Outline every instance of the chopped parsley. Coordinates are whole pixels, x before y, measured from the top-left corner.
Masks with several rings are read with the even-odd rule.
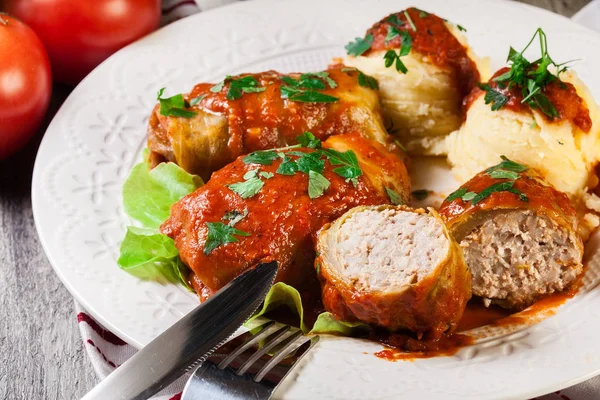
[[[189,107],[189,104],[184,99],[182,94],[178,94],[174,96],[167,98],[162,98],[163,93],[166,88],[162,88],[158,91],[157,98],[160,104],[160,114],[164,116],[170,116],[187,118],[191,118],[195,116],[196,112],[185,109]]]
[[[389,16],[388,16],[386,20],[389,23],[399,27],[403,26],[405,24],[404,21],[400,20],[397,14],[393,14]]]
[[[407,31],[400,31],[401,41],[401,46],[397,53],[392,49],[388,50],[384,55],[384,63],[386,68],[388,68],[394,64],[397,71],[401,72],[404,74],[406,74],[408,70],[400,58],[409,54],[412,47],[412,38]]]
[[[369,50],[374,40],[373,34],[367,34],[364,38],[356,37],[354,41],[349,42],[345,47],[348,55],[354,56],[358,56],[364,53]]]
[[[294,175],[298,170],[298,164],[289,157],[283,153],[281,153],[281,158],[283,159],[276,172],[277,174],[286,175]]]
[[[260,191],[264,185],[264,181],[263,181],[257,176],[258,172],[258,168],[247,172],[243,177],[245,181],[227,185],[227,187],[244,199],[252,197]]]
[[[222,218],[223,221],[229,221],[228,225],[232,227],[247,216],[248,214],[248,210],[246,207],[243,212],[242,212],[235,210],[230,211],[226,212]]]
[[[516,181],[505,181],[493,184],[486,188],[476,195],[471,199],[471,203],[474,205],[478,203],[488,197],[493,193],[498,192],[507,191],[518,195],[521,201],[529,201],[526,195],[517,189],[513,187],[515,182]]]
[[[205,255],[209,254],[215,249],[221,245],[229,243],[237,242],[240,240],[233,235],[248,237],[251,234],[237,229],[232,226],[224,224],[221,222],[207,222],[206,224],[208,232],[203,251]]]
[[[388,196],[390,200],[393,205],[404,205],[405,203],[401,196],[395,191],[392,189],[386,186],[385,189]]]
[[[412,196],[417,200],[421,201],[428,197],[429,195],[429,191],[426,189],[419,189],[421,190],[416,190],[412,192]]]
[[[340,166],[333,169],[333,172],[346,179],[346,182],[351,182],[356,188],[357,182],[358,184],[357,178],[361,176],[362,172],[356,155],[353,151],[349,150],[342,152],[332,149],[324,149],[323,152],[328,158],[330,162],[333,166]]]
[[[359,69],[358,81],[359,85],[363,87],[366,87],[372,89],[379,89],[379,85],[377,79],[371,76],[365,74],[361,71]]]
[[[501,170],[499,169],[517,172],[525,172],[528,168],[527,166],[520,164],[509,159],[505,155],[501,155],[502,162],[485,170],[486,174],[496,170]]]
[[[220,92],[223,88],[226,82],[229,81],[229,87],[226,96],[227,100],[236,100],[242,97],[243,93],[251,93],[262,92],[266,90],[266,88],[259,85],[259,83],[254,76],[250,75],[235,79],[231,76],[227,75],[223,81],[216,85],[211,88],[211,92]]]
[[[558,64],[549,56],[546,33],[540,28],[538,28],[529,42],[521,52],[517,52],[514,48],[510,48],[507,61],[510,66],[509,71],[493,79],[502,88],[506,87],[511,88],[516,86],[521,89],[523,98],[522,103],[528,104],[533,109],[538,109],[551,119],[559,117],[558,111],[548,98],[543,92],[546,85],[559,79],[559,75],[567,69],[566,63]],[[531,62],[524,57],[523,53],[529,48],[536,38],[539,38],[541,57],[536,60]],[[557,75],[552,74],[548,68],[553,65],[557,70]],[[496,110],[502,107],[506,103],[495,107]]]
[[[203,94],[201,95],[196,97],[190,100],[189,104],[192,106],[196,105],[207,95]]]
[[[275,161],[278,157],[277,152],[273,150],[261,150],[263,151],[258,151],[251,153],[244,157],[242,161],[246,164],[252,164],[271,165],[273,161]]]
[[[400,32],[396,27],[392,25],[388,25],[388,31],[386,37],[384,41],[386,44],[390,41],[391,41],[397,37],[400,36]]]
[[[354,67],[346,67],[341,70],[343,72],[358,72],[358,82],[360,86],[365,87],[372,89],[379,89],[379,85],[377,79],[364,73],[360,70]]]
[[[299,144],[303,147],[308,148],[312,148],[314,149],[321,148],[321,141],[314,136],[315,135],[310,132],[304,132],[303,134],[297,137],[297,140]]]
[[[526,202],[529,200],[527,196],[519,190],[513,187],[520,173],[525,171],[529,168],[513,161],[502,155],[502,162],[485,170],[488,175],[495,179],[508,179],[504,181],[495,183],[489,186],[478,193],[473,192],[464,187],[460,188],[449,195],[446,199],[447,203],[453,201],[459,198],[465,201],[471,201],[473,206],[496,192],[506,191],[518,195],[520,200]]]
[[[314,170],[310,170],[308,173],[309,177],[308,186],[308,193],[310,198],[313,199],[321,196],[324,192],[324,191],[328,189],[330,185],[330,181],[326,178],[320,173]]]
[[[407,10],[406,10],[403,12],[407,20],[407,21],[411,27],[414,31],[417,31],[417,29]]]
[[[280,89],[282,98],[298,102],[315,102],[324,103],[335,102],[339,98],[319,92],[319,90],[326,90],[328,85],[332,89],[337,88],[337,83],[330,77],[328,72],[324,71],[320,72],[303,74],[297,79],[290,76],[284,76],[280,79],[287,85],[282,85]]]
[[[496,111],[503,107],[508,101],[508,97],[496,89],[492,87],[487,83],[483,84],[479,83],[478,85],[481,90],[485,91],[484,100],[486,105],[492,103],[491,107],[492,111]]]
[[[332,149],[322,149],[322,142],[310,132],[305,132],[297,138],[299,145],[289,146],[284,148],[266,151],[258,151],[250,154],[243,158],[243,162],[247,164],[253,164],[271,165],[278,157],[282,160],[275,173],[282,175],[295,175],[298,171],[307,174],[309,178],[309,195],[311,199],[321,196],[330,185],[329,181],[323,174],[325,167],[325,161],[328,160],[332,166],[337,166],[332,171],[355,186],[358,184],[358,178],[363,174],[355,153],[350,150],[342,152]],[[272,173],[253,170],[244,175],[245,181],[227,186],[245,198],[250,197],[258,193],[264,184],[260,177],[268,179],[272,177]],[[300,146],[316,150],[311,152],[295,151],[282,152],[281,150],[296,148]]]

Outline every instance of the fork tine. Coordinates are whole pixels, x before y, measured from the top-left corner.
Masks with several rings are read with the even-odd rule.
[[[297,347],[293,348],[295,339],[303,332],[298,331],[296,336],[285,345],[282,346],[279,353],[275,354],[261,369],[254,377],[254,382],[260,382],[271,370],[271,369],[277,365],[290,354],[294,352],[293,358],[290,364],[286,366],[288,373],[293,367],[303,356],[309,350],[318,342],[320,336],[314,336]],[[284,375],[281,379],[282,379],[286,376]]]
[[[253,363],[265,354],[280,342],[280,338],[288,331],[290,330],[290,326],[286,325],[270,335],[266,340],[267,340],[263,347],[259,349],[242,364],[237,371],[236,375],[240,376],[247,372],[247,370],[251,367]]]
[[[243,342],[225,358],[218,364],[217,368],[222,369],[226,368],[229,364],[234,359],[262,338],[263,332],[274,324],[274,321],[269,321],[233,339],[234,340],[240,340]]]

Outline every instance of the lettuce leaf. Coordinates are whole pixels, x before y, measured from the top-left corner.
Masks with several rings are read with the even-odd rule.
[[[151,170],[146,162],[142,162],[134,166],[124,184],[122,189],[124,209],[129,216],[143,224],[144,228],[157,228],[169,217],[171,205],[204,184],[199,176],[189,174],[174,163],[162,163]]]
[[[322,333],[334,334],[344,336],[360,336],[368,333],[370,329],[369,325],[359,322],[354,322],[338,321],[330,312],[324,312],[319,314],[315,323],[309,334],[324,334]]]
[[[121,269],[141,279],[157,280],[162,276],[174,283],[178,282],[182,284],[189,290],[193,292],[186,279],[190,269],[181,261],[173,240],[159,231],[159,226],[170,216],[170,209],[173,204],[202,185],[202,180],[199,176],[189,174],[174,163],[162,163],[151,170],[145,161],[134,166],[124,184],[122,193],[125,212],[131,217],[140,222],[143,227],[127,226],[127,232],[120,248],[120,256],[117,262]]]
[[[285,305],[300,318],[300,327],[303,333],[308,333],[310,329],[305,324],[303,307],[300,294],[295,288],[282,282],[278,282],[271,287],[265,298],[262,308],[259,310],[246,322],[247,324],[270,311]]]
[[[187,268],[180,259],[178,250],[175,248],[174,241],[166,235],[161,234],[158,230],[149,228],[142,228],[130,226],[122,243],[120,249],[120,256],[117,262],[121,268],[132,275],[142,279],[150,279],[155,280],[162,276],[174,283],[182,283],[188,290],[193,291],[189,286],[185,277],[187,274]]]
[[[319,315],[313,327],[309,329],[304,320],[304,311],[300,293],[293,287],[284,283],[280,282],[272,286],[267,295],[261,309],[256,312],[246,323],[246,325],[253,325],[253,321],[257,318],[262,316],[268,312],[282,306],[286,306],[299,317],[301,330],[305,334],[321,334],[325,333],[346,336],[356,336],[368,333],[370,327],[366,324],[358,322],[345,322],[336,320],[332,314],[328,312],[324,312]]]

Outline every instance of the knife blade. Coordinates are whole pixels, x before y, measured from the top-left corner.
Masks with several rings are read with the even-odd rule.
[[[161,390],[189,370],[203,362],[208,355],[222,344],[253,314],[264,299],[274,280],[277,270],[277,262],[261,264],[239,276],[221,289],[213,296],[198,306],[138,352],[90,391],[82,400],[144,400]]]

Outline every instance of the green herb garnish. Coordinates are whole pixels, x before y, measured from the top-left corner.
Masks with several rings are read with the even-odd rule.
[[[264,185],[264,182],[257,176],[258,170],[256,169],[248,172],[243,176],[244,180],[243,182],[239,182],[232,184],[227,185],[227,187],[239,195],[244,199],[252,197],[258,193]]]
[[[281,97],[292,101],[303,102],[336,102],[338,98],[320,92],[317,90],[326,90],[328,85],[332,89],[337,88],[337,83],[330,77],[327,71],[303,74],[297,79],[290,76],[285,76],[281,78],[286,85],[281,85]]]
[[[397,14],[393,14],[389,16],[388,16],[386,20],[389,23],[399,27],[403,26],[405,24],[404,21],[400,20]]]
[[[190,100],[189,104],[192,106],[196,105],[207,95],[203,94],[201,95],[196,97]]]
[[[205,255],[210,254],[213,250],[221,245],[229,243],[237,242],[240,240],[233,235],[243,236],[245,237],[250,236],[250,233],[245,232],[228,225],[226,225],[221,222],[207,222],[206,225],[208,229],[208,232],[203,251]]]
[[[345,47],[348,55],[354,56],[358,56],[362,54],[368,50],[371,46],[374,40],[373,34],[367,34],[364,38],[356,37],[354,41],[349,42]]]
[[[385,187],[386,192],[389,198],[393,205],[404,205],[405,203],[401,196],[394,190],[388,187]]]
[[[400,36],[400,32],[395,26],[389,25],[388,26],[388,31],[386,37],[384,41],[386,44],[390,41],[391,41],[397,37]]]
[[[259,83],[254,76],[249,75],[241,78],[235,79],[230,75],[227,75],[225,79],[216,85],[210,88],[210,92],[220,92],[223,88],[226,83],[229,82],[229,87],[226,96],[227,100],[236,100],[242,97],[243,93],[250,93],[263,92],[267,88],[259,86]]]
[[[237,79],[232,79],[230,83],[226,98],[230,100],[235,100],[241,98],[244,93],[250,93],[263,92],[267,88],[259,86],[259,83],[254,76],[247,76]]]
[[[471,201],[473,205],[478,203],[492,194],[496,192],[507,191],[518,195],[520,200],[527,202],[528,198],[524,193],[513,187],[515,182],[519,177],[519,173],[526,171],[529,168],[513,161],[502,155],[502,162],[485,170],[488,175],[495,179],[509,179],[506,181],[498,182],[489,186],[478,193],[472,192],[468,192],[466,187],[460,188],[447,197],[446,201],[450,202],[456,199],[460,198],[464,201]]]
[[[223,221],[229,221],[228,225],[232,227],[247,216],[248,214],[248,210],[246,207],[243,212],[240,212],[236,210],[234,210],[226,212],[222,218]]]
[[[379,89],[379,85],[377,79],[364,73],[360,70],[354,67],[346,67],[341,69],[342,72],[358,72],[358,82],[360,86],[365,87],[372,89]]]
[[[313,199],[319,197],[329,188],[330,184],[329,180],[320,173],[313,170],[310,170],[308,174],[309,175],[308,188],[308,193],[310,198]]]
[[[486,105],[492,103],[491,107],[492,111],[496,111],[503,107],[508,101],[508,97],[496,89],[492,87],[487,83],[483,84],[477,84],[481,90],[485,91],[485,95],[484,100]]]
[[[371,76],[365,74],[361,71],[359,70],[358,78],[358,82],[360,86],[369,88],[374,90],[379,88],[378,80]]]
[[[385,53],[384,58],[384,63],[386,68],[388,68],[394,63],[396,70],[406,74],[408,70],[400,58],[409,54],[412,47],[412,38],[408,32],[404,31],[400,31],[401,41],[401,46],[397,54],[395,50],[389,50]]]
[[[189,107],[189,104],[184,99],[182,94],[178,94],[174,96],[167,98],[162,98],[163,93],[166,88],[162,88],[158,91],[157,98],[160,104],[160,114],[164,116],[170,116],[187,118],[191,118],[195,116],[196,112],[185,109]]]
[[[521,88],[523,98],[522,103],[528,104],[533,109],[538,108],[551,119],[559,117],[558,111],[543,92],[544,87],[554,81],[558,80],[559,75],[567,69],[566,63],[556,64],[549,54],[546,33],[540,28],[538,28],[530,41],[521,52],[517,52],[514,48],[510,48],[507,60],[510,66],[510,70],[503,74],[493,79],[499,86],[511,88],[514,86]],[[535,61],[531,62],[524,57],[523,54],[535,40],[536,36],[539,37],[541,57]],[[557,75],[552,74],[547,68],[551,66],[557,67]],[[495,108],[497,109],[501,108],[503,104]]]
[[[316,149],[321,148],[321,140],[320,140],[314,136],[315,135],[310,132],[304,132],[303,134],[297,137],[297,141],[302,147]]]
[[[246,164],[252,164],[271,165],[273,161],[275,161],[278,157],[277,153],[273,150],[264,150],[260,151],[257,151],[249,154],[241,160]]]
[[[414,31],[417,31],[417,29],[413,21],[407,11],[406,10],[403,12],[407,20],[407,21],[411,27]]]
[[[496,170],[500,169],[517,172],[525,172],[528,168],[527,166],[517,163],[509,159],[505,155],[501,155],[502,162],[485,170],[485,172],[489,173]]]
[[[283,155],[282,159],[283,159],[276,172],[277,174],[286,175],[294,175],[298,170],[298,165],[296,162],[286,155],[281,154]]]
[[[358,162],[356,155],[353,151],[349,150],[342,152],[332,149],[324,149],[323,152],[328,158],[331,164],[335,166],[340,165],[340,167],[334,168],[332,171],[341,177],[346,179],[346,182],[351,181],[355,187],[358,183],[357,178],[362,175],[362,171]]]
[[[519,196],[526,196],[512,186],[514,186],[514,181],[505,181],[503,182],[499,182],[491,185],[480,192],[471,199],[471,203],[474,205],[485,199],[495,192],[509,191],[515,193],[515,190]]]

